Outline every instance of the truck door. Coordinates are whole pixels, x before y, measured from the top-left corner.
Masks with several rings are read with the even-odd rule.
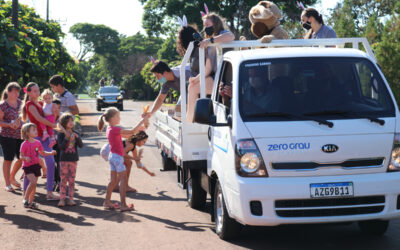
[[[210,147],[208,158],[208,171],[211,175],[211,169],[219,169],[223,170],[227,165],[234,161],[234,157],[231,136],[231,128],[228,126],[223,126],[219,127],[215,126],[216,127],[210,127],[209,131]],[[217,123],[227,123],[228,117],[231,113],[230,107],[231,105],[231,99],[220,94],[219,90],[223,88],[230,88],[232,91],[232,84],[233,76],[231,63],[227,61],[223,61],[221,68],[220,74],[217,74],[217,80],[215,84],[214,94],[212,95],[213,101],[214,113],[216,116]]]

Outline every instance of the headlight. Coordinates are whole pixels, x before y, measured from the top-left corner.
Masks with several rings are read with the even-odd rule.
[[[236,170],[239,175],[245,177],[266,177],[268,176],[264,162],[260,153],[254,140],[250,140],[246,139],[247,140],[239,140],[236,145],[236,151],[235,155],[236,161]]]
[[[124,97],[121,95],[116,98],[119,100],[120,100]]]
[[[399,171],[400,171],[400,133],[396,133],[394,137],[393,148],[392,150],[390,163],[388,167],[388,172]]]

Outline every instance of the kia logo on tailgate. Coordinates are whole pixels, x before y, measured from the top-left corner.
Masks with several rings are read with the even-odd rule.
[[[327,144],[323,146],[322,147],[322,151],[326,153],[333,153],[338,151],[339,147],[337,145],[331,144]]]

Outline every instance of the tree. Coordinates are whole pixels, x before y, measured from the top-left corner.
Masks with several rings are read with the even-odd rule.
[[[391,86],[393,92],[399,104],[400,101],[400,73],[398,69],[398,65],[400,65],[400,46],[398,41],[400,41],[400,2],[398,2],[391,16],[387,20],[384,26],[382,34],[381,41],[374,44],[374,48],[376,57],[385,76]]]
[[[7,2],[0,0],[0,64],[0,85],[2,89],[9,81],[18,81],[25,83],[33,80],[43,87],[48,87],[47,82],[51,75],[57,74],[61,74],[65,76],[65,80],[69,89],[73,90],[78,88],[80,83],[76,64],[61,43],[61,39],[64,35],[62,32],[59,24],[55,22],[47,22],[41,18],[33,9],[23,5],[19,5],[19,24],[14,27],[11,18],[12,9],[11,2]]]
[[[192,1],[170,0],[138,0],[144,5],[143,26],[149,36],[153,36],[166,35],[169,30],[171,18],[175,21],[178,16],[181,17],[186,14],[189,23],[193,23],[202,28],[202,25],[200,11],[203,11],[203,6],[206,2],[210,11],[214,11],[216,12],[226,19],[229,29],[238,37],[241,35],[250,36],[250,22],[248,18],[248,14],[251,8],[259,2],[259,0],[238,0],[234,1],[222,0],[209,0],[205,1],[201,0]],[[273,2],[279,6],[287,21],[299,21],[301,10],[297,5],[296,0],[278,0]],[[305,0],[301,1],[306,5],[311,5],[317,2],[317,0]]]
[[[80,45],[80,50],[77,56],[76,56],[80,62],[85,59],[87,55],[91,52],[101,55],[106,56],[110,56],[114,55],[117,51],[120,40],[118,32],[104,25],[97,25],[86,23],[77,23],[70,28],[70,33],[79,41]]]

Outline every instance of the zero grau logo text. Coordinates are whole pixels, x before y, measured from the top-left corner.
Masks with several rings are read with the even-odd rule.
[[[268,147],[268,151],[278,151],[295,150],[306,150],[310,149],[310,143],[292,143],[288,144],[284,143],[286,144],[269,144]]]

